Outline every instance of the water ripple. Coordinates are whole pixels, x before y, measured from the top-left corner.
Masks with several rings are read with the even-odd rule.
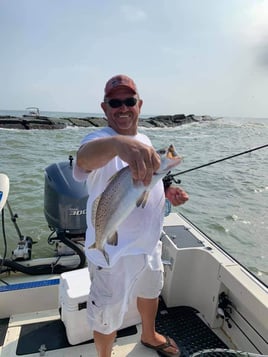
[[[258,276],[268,283],[268,211],[267,207],[268,181],[268,149],[264,149],[200,169],[178,176],[182,181],[181,186],[190,194],[190,200],[183,206],[172,209],[181,212]],[[95,130],[94,128],[70,128],[62,130],[36,130],[28,131],[0,129],[1,163],[1,172],[8,174],[10,181],[10,190],[9,201],[13,209],[19,216],[18,220],[19,226],[23,234],[31,236],[38,244],[34,245],[33,256],[43,255],[47,256],[54,253],[54,247],[47,244],[47,238],[50,233],[43,211],[44,199],[44,172],[46,167],[55,162],[68,160],[69,154],[74,156],[81,140],[86,133]],[[249,149],[266,143],[268,135],[268,120],[224,118],[210,123],[184,125],[176,128],[156,129],[141,128],[141,131],[147,134],[151,139],[155,147],[159,148],[172,142],[179,153],[184,159],[177,172],[196,167]],[[14,248],[18,238],[7,212],[5,211],[8,235],[8,248],[10,252]]]

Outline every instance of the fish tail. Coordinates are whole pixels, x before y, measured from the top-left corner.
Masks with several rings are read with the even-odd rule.
[[[107,265],[110,265],[109,255],[108,254],[104,249],[100,249],[101,253],[102,252],[107,263]],[[98,249],[96,246],[96,242],[94,243],[90,246],[89,245],[88,249]]]
[[[176,151],[175,147],[172,143],[168,148],[167,153],[167,157],[169,158],[173,158],[178,156],[177,152]]]

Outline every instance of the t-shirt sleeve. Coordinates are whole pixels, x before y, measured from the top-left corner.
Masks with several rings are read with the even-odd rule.
[[[73,169],[73,176],[74,180],[78,182],[82,182],[86,181],[88,176],[89,172],[85,172],[84,170],[77,166],[76,161],[75,159]]]
[[[101,130],[95,131],[88,134],[83,138],[80,144],[80,147],[89,142],[100,138],[110,136],[115,134],[111,128],[104,128]],[[76,160],[74,160],[73,172],[73,176],[75,180],[75,181],[82,182],[86,181],[90,172],[86,172],[77,165]]]

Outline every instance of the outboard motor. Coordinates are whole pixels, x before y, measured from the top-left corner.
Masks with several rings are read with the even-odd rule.
[[[85,238],[86,224],[86,208],[88,196],[87,188],[85,183],[76,182],[73,177],[73,164],[72,166],[73,157],[69,156],[69,161],[52,164],[45,169],[44,205],[44,213],[50,229],[57,234],[57,238],[50,238],[50,240],[60,241],[71,248],[71,250],[58,243],[57,249],[59,255],[65,255],[74,254],[73,248],[73,244],[69,245],[70,241],[74,242]]]
[[[0,212],[6,202],[13,223],[18,234],[19,241],[16,249],[12,251],[12,255],[11,259],[6,258],[5,252],[0,261],[0,273],[12,270],[32,275],[49,274],[60,274],[66,271],[83,268],[86,264],[84,248],[86,225],[86,209],[88,194],[86,184],[77,182],[73,178],[73,168],[72,164],[73,160],[72,156],[69,156],[69,161],[59,163],[48,166],[45,170],[44,205],[44,213],[49,226],[52,232],[47,239],[49,244],[56,244],[56,257],[46,258],[49,262],[40,264],[32,263],[31,256],[32,244],[36,243],[30,237],[22,235],[16,221],[19,215],[14,214],[6,198],[8,190],[6,177],[0,174]],[[1,215],[4,223],[4,213],[2,210]],[[4,183],[6,189],[1,189]],[[27,261],[26,266],[24,261]]]
[[[76,236],[80,234],[83,235],[86,229],[86,207],[88,196],[87,189],[85,183],[76,182],[73,178],[73,173],[72,158],[70,155],[69,161],[52,164],[45,169],[44,205],[44,214],[51,229],[55,229],[57,231],[64,231],[70,236]]]

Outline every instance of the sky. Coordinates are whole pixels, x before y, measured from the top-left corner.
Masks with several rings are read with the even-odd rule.
[[[268,0],[108,0],[0,0],[0,110],[23,110],[29,106],[39,107],[40,111],[48,111],[101,113],[100,104],[103,98],[103,92],[106,81],[115,74],[127,74],[135,80],[143,100],[142,115],[176,114],[180,113],[189,114],[236,117],[257,117],[268,118]]]

